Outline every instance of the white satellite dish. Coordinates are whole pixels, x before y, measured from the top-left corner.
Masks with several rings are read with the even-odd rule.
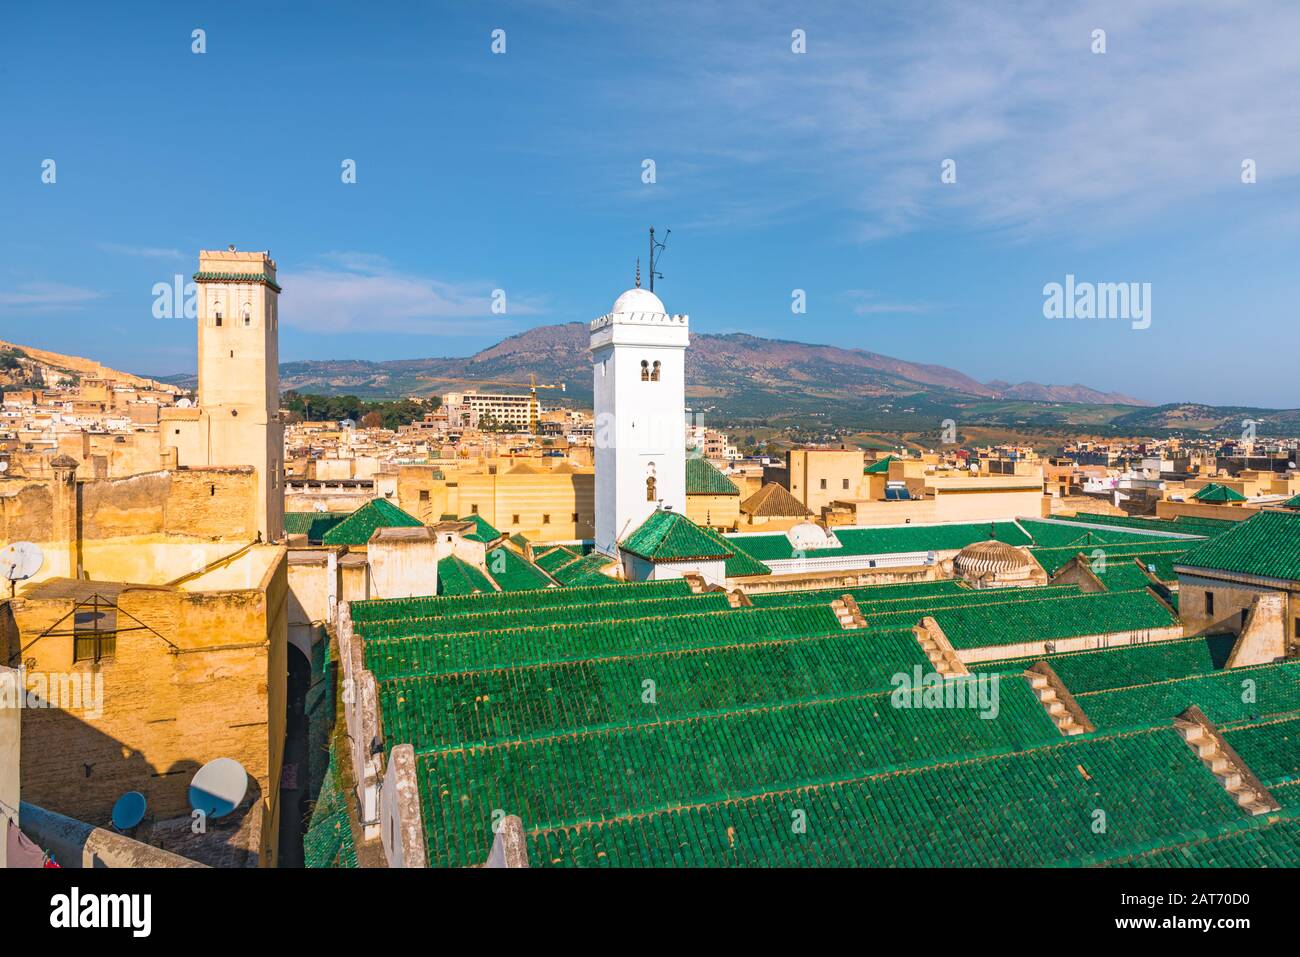
[[[26,580],[35,575],[43,566],[43,553],[39,546],[30,542],[21,541],[11,543],[0,551],[0,575],[11,582]]]
[[[242,765],[233,758],[217,758],[201,767],[192,780],[189,790],[189,802],[192,808],[202,812],[209,818],[222,818],[233,812],[242,802],[247,790],[248,776]]]
[[[9,461],[0,461],[0,473],[7,471],[9,467]]]
[[[112,811],[112,820],[114,827],[120,831],[125,831],[135,827],[143,820],[147,807],[147,798],[139,791],[130,791],[125,793],[117,800]]]

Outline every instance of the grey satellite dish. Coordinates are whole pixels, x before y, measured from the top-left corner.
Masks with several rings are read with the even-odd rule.
[[[245,770],[239,762],[231,758],[218,758],[205,764],[193,777],[189,790],[189,802],[192,808],[202,812],[209,818],[220,818],[229,815],[240,805],[247,791],[248,778]]]
[[[143,820],[147,806],[147,800],[141,792],[135,791],[129,791],[122,795],[115,804],[112,813],[112,824],[120,831],[125,831],[135,827]]]
[[[0,575],[11,582],[26,580],[38,573],[43,564],[43,552],[35,543],[20,541],[11,543],[0,551]]]

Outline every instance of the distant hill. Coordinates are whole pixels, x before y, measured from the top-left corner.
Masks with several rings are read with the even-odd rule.
[[[766,392],[783,399],[853,399],[918,395],[935,391],[986,399],[1025,398],[1141,405],[1137,399],[1078,386],[984,384],[959,371],[937,365],[910,362],[867,351],[736,334],[718,335],[693,333],[686,366],[688,396],[699,398],[739,398]],[[290,362],[281,366],[282,386],[300,391],[353,390],[359,394],[386,395],[444,391],[465,384],[495,380],[525,382],[531,372],[542,382],[566,382],[569,393],[580,401],[590,400],[591,380],[587,325],[578,322],[532,328],[466,358],[431,358],[375,362],[348,360]]]
[[[1153,406],[1125,394],[1096,390],[1087,386],[994,381],[983,383],[957,370],[938,365],[910,362],[863,350],[764,338],[738,333],[722,335],[694,333],[686,360],[687,395],[692,405],[720,421],[764,420],[807,425],[821,423],[856,428],[937,430],[941,420],[1104,434],[1156,434],[1172,431],[1240,433],[1242,419],[1255,419],[1259,434],[1300,434],[1300,410],[1271,410],[1181,403]],[[350,359],[282,363],[281,388],[302,393],[351,394],[370,400],[440,393],[466,387],[503,388],[501,382],[526,383],[532,373],[539,383],[566,383],[565,401],[581,406],[590,404],[592,384],[587,324],[578,322],[538,327],[510,337],[471,356],[373,361]],[[194,375],[170,377],[167,381],[193,388]],[[540,393],[548,404],[560,398],[557,390]]]
[[[75,382],[85,378],[107,378],[138,387],[177,391],[177,387],[162,380],[151,379],[109,368],[93,360],[53,352],[0,340],[0,387],[11,388],[35,387],[39,388]]]

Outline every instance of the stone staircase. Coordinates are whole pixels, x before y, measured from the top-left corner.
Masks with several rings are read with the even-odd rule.
[[[847,630],[852,629],[865,628],[867,624],[856,601],[852,595],[846,594],[839,599],[832,601],[830,606],[835,613],[842,628]]]
[[[1225,741],[1217,729],[1199,709],[1194,706],[1175,718],[1175,725],[1184,739],[1238,805],[1252,815],[1259,815],[1278,810],[1280,805],[1242,760]]]
[[[922,650],[926,655],[935,671],[945,677],[969,675],[969,670],[959,658],[935,620],[927,616],[913,630]]]
[[[732,608],[753,607],[753,602],[743,590],[737,588],[726,593],[729,605]]]
[[[1053,684],[1048,675],[1030,670],[1026,675],[1033,691],[1062,735],[1071,736],[1085,733],[1089,730],[1061,698],[1058,690]]]

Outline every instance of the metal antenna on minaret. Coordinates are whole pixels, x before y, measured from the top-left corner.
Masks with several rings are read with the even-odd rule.
[[[657,262],[662,259],[662,251],[666,249],[666,240],[671,233],[671,229],[667,229],[664,234],[664,240],[657,242],[655,238],[655,231],[653,225],[649,230],[650,245],[649,252],[650,261],[649,266],[649,291],[654,292],[654,281],[656,277],[662,279],[663,275],[657,271]],[[657,260],[656,256],[657,250],[660,254]]]
[[[635,287],[640,289],[641,283],[640,266],[639,259],[637,256],[636,265]]]

